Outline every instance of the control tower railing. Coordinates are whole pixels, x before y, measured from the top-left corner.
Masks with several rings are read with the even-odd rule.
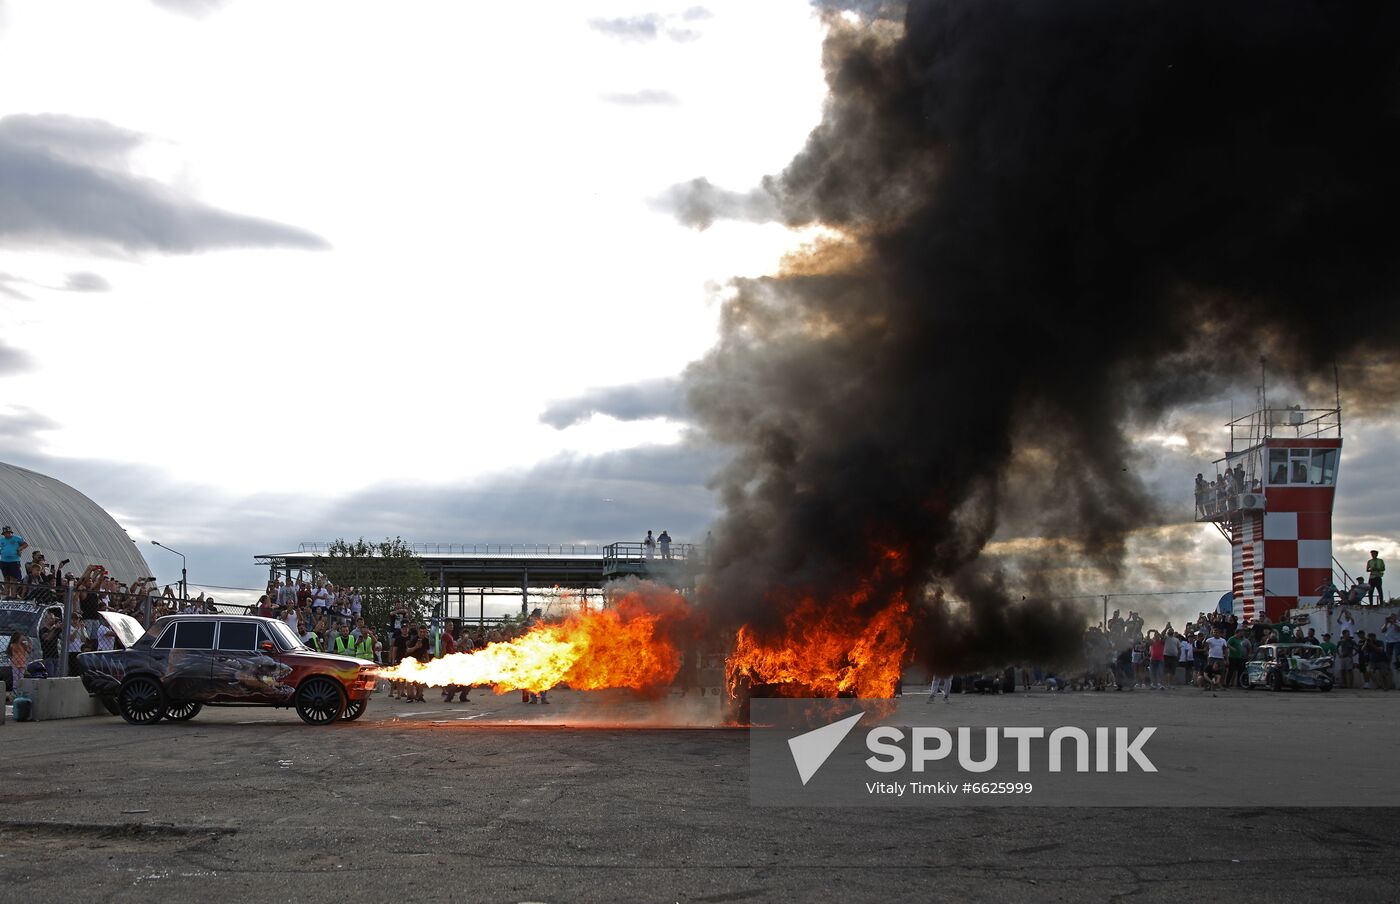
[[[1306,439],[1320,437],[1341,437],[1341,408],[1305,409],[1297,406],[1285,408],[1263,408],[1229,422],[1226,426],[1231,431],[1231,453],[1241,451],[1258,445],[1268,438]]]

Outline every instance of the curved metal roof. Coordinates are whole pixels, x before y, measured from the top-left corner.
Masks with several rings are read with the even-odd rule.
[[[153,574],[134,542],[107,512],[77,490],[53,478],[13,465],[0,462],[0,521],[12,527],[31,547],[22,554],[26,563],[34,550],[42,551],[49,564],[56,565],[65,558],[71,560],[65,571],[80,573],[90,564],[102,564],[119,580],[128,582]]]

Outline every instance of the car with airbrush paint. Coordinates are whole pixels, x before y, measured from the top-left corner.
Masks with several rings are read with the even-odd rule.
[[[1246,663],[1243,684],[1246,689],[1266,687],[1277,692],[1287,688],[1315,688],[1321,691],[1330,691],[1333,686],[1332,670],[1333,659],[1318,645],[1302,643],[1263,644],[1253,659]]]
[[[305,723],[319,725],[360,718],[366,708],[375,683],[373,663],[351,657],[316,652],[305,646],[283,622],[269,618],[227,615],[180,615],[163,617],[138,638],[121,638],[126,649],[82,653],[77,657],[84,687],[110,710],[132,724],[152,724],[164,719],[181,722],[193,718],[205,706],[269,706],[295,709]]]

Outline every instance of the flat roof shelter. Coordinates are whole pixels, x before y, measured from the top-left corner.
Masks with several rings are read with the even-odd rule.
[[[649,554],[641,543],[616,543],[603,546],[567,544],[455,544],[415,543],[409,547],[429,575],[437,578],[439,615],[467,619],[469,603],[476,602],[476,617],[483,622],[486,597],[518,597],[525,611],[559,591],[570,592],[581,604],[607,605],[606,591],[612,582],[631,576],[666,583],[683,591],[691,589],[701,560],[693,544],[671,544],[669,558]],[[254,560],[269,567],[270,579],[305,579],[317,573],[330,543],[300,543],[298,551],[257,555]]]

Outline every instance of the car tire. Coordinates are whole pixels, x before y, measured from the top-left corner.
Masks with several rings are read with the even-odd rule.
[[[173,721],[187,721],[195,717],[202,709],[203,704],[196,701],[181,701],[177,703],[171,703],[167,705],[166,719]]]
[[[1255,689],[1255,685],[1251,682],[1247,675],[1242,679],[1242,685],[1243,689],[1247,690],[1251,690]]]
[[[321,676],[314,676],[302,682],[297,691],[295,704],[297,712],[304,722],[315,725],[323,725],[332,723],[340,719],[346,709],[344,689],[333,679]]]
[[[1323,692],[1328,692],[1333,689],[1333,684],[1330,682],[1326,682],[1319,685],[1319,690]]]
[[[120,688],[117,699],[118,710],[123,719],[132,724],[143,725],[153,724],[161,720],[166,714],[166,701],[164,692],[159,681],[152,677],[138,676],[126,680]]]
[[[1270,689],[1275,692],[1279,692],[1283,690],[1283,680],[1280,672],[1276,671],[1269,676],[1269,681]]]
[[[101,704],[111,715],[120,716],[121,712],[116,697],[112,696],[102,696],[98,698]]]
[[[347,704],[342,714],[341,719],[345,721],[353,721],[359,718],[366,710],[369,702],[368,698],[364,698],[358,701],[352,701]]]

